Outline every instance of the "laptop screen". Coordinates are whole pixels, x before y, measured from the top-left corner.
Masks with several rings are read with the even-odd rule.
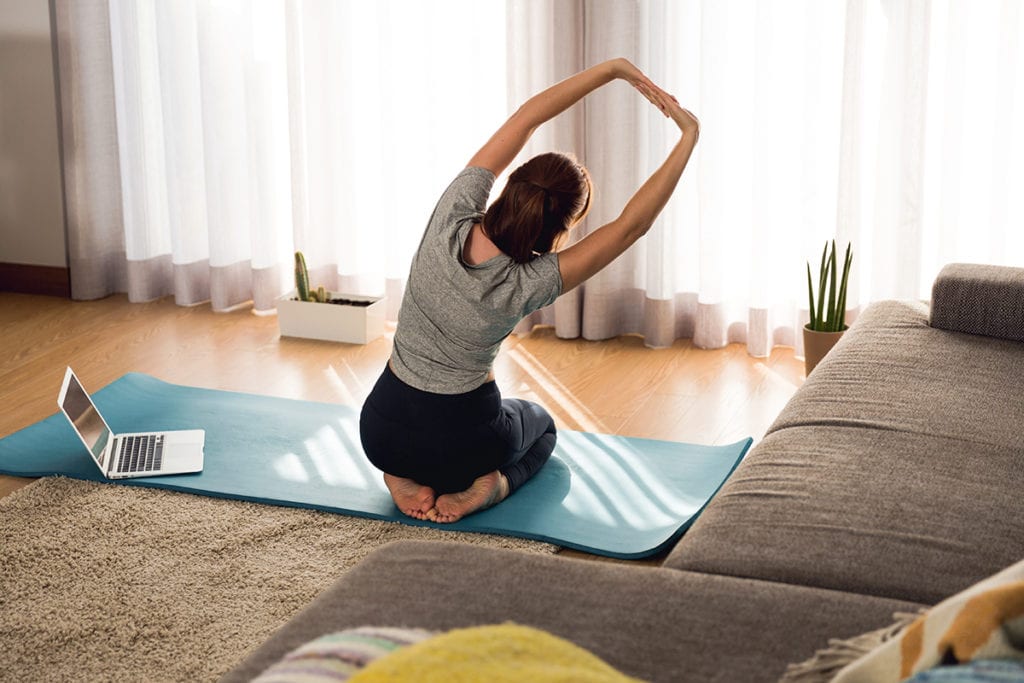
[[[105,459],[106,446],[111,436],[111,432],[73,373],[68,372],[67,388],[61,403],[61,407],[103,471],[107,471]]]

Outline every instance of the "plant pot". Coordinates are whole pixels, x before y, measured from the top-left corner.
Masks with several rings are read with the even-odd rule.
[[[811,330],[806,324],[803,329],[803,333],[805,364],[805,375],[809,376],[813,370],[844,334],[848,327],[844,326],[843,330],[836,332],[827,332]]]
[[[366,305],[360,305],[298,301],[295,289],[276,300],[280,335],[284,337],[297,337],[360,344],[368,343],[384,334],[384,298],[342,294],[328,292],[328,299],[345,299],[370,303]]]

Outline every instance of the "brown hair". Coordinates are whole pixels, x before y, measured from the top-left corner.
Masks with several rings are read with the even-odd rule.
[[[534,157],[519,167],[510,175],[506,186],[499,197],[488,208],[483,219],[483,230],[496,246],[518,263],[529,262],[536,254],[551,252],[561,237],[585,216],[591,205],[592,185],[588,171],[572,157],[558,153],[545,153]]]

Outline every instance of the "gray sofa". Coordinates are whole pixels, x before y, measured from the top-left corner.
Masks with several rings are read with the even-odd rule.
[[[324,633],[365,625],[420,627],[434,630],[510,621],[541,628],[583,646],[626,674],[653,681],[776,681],[790,663],[807,659],[832,638],[846,638],[891,624],[895,612],[912,612],[936,603],[1024,557],[1024,269],[950,265],[936,279],[931,304],[889,301],[870,305],[808,379],[693,526],[658,567],[541,556],[437,542],[400,542],[381,548],[338,581],[225,677],[225,681],[249,680],[293,648]]]

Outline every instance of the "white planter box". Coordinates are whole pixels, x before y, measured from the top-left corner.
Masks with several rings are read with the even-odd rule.
[[[359,306],[325,303],[298,301],[296,291],[292,291],[277,299],[277,312],[281,337],[299,337],[359,344],[364,344],[384,335],[384,298],[350,295],[328,292],[328,298],[340,298],[374,302],[367,306]]]

